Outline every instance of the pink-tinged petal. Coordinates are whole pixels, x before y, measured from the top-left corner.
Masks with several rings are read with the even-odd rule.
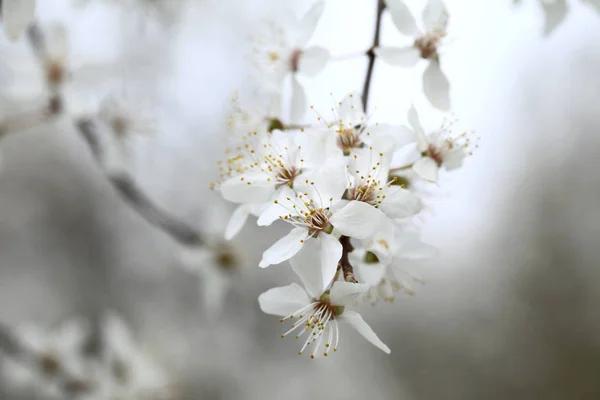
[[[260,172],[252,172],[233,177],[222,183],[220,189],[223,196],[226,200],[236,203],[247,204],[258,204],[270,201],[275,191],[275,181],[267,175]]]
[[[346,322],[352,326],[368,341],[389,355],[391,351],[388,346],[385,345],[373,331],[369,325],[364,321],[360,315],[354,311],[347,310],[339,317],[341,320]]]
[[[396,185],[386,189],[385,192],[386,197],[379,206],[379,209],[387,216],[392,219],[403,218],[413,216],[421,211],[423,206],[420,199],[408,190]]]
[[[438,248],[425,243],[420,240],[419,234],[412,232],[405,232],[397,236],[396,242],[397,248],[395,254],[396,257],[407,259],[415,260],[431,258],[437,256],[440,252]]]
[[[299,30],[295,42],[296,45],[301,48],[305,46],[308,42],[312,36],[315,30],[324,11],[325,7],[325,1],[317,1],[311,8],[303,17],[300,21],[299,26]]]
[[[546,1],[542,1],[542,5],[545,17],[545,21],[544,34],[546,36],[550,35],[565,19],[567,15],[568,10],[568,6],[566,0],[555,0],[551,2]]]
[[[337,270],[338,263],[342,255],[343,249],[338,239],[331,235],[322,233],[319,236],[318,240],[321,246],[320,253],[320,263],[322,270],[322,287],[325,288],[329,285],[334,278]]]
[[[399,31],[405,35],[414,37],[419,34],[419,30],[414,17],[408,8],[402,0],[384,0],[389,10],[394,24]]]
[[[424,25],[427,31],[432,31],[433,29],[437,29],[445,31],[448,23],[449,15],[445,6],[442,0],[429,0],[427,5],[424,9],[422,15]]]
[[[284,287],[272,288],[259,295],[258,300],[261,310],[265,313],[284,317],[292,315],[292,314],[310,303],[310,299],[305,290],[297,284],[293,283]]]
[[[466,156],[463,149],[459,148],[451,151],[444,155],[443,162],[444,167],[449,171],[455,169],[459,168],[462,164],[463,161]]]
[[[1,20],[4,30],[6,36],[9,40],[14,41],[23,34],[29,24],[33,20],[35,16],[36,0],[4,0],[0,2],[2,8],[0,9]]]
[[[263,257],[259,265],[262,268],[268,267],[269,265],[278,264],[289,259],[298,253],[301,249],[309,235],[307,229],[298,227],[293,229],[289,234],[279,240],[263,253]]]
[[[300,122],[306,112],[307,100],[306,94],[304,88],[295,75],[292,78],[292,94],[290,116],[292,122]]]
[[[413,165],[413,170],[422,178],[428,181],[432,182],[436,182],[438,178],[438,171],[439,169],[437,163],[432,159],[428,157],[424,157],[419,160]]]
[[[425,95],[431,104],[439,110],[446,111],[450,109],[450,94],[449,96],[450,85],[448,80],[441,69],[438,61],[432,61],[424,72],[423,79],[423,90]]]
[[[331,221],[335,230],[343,235],[359,239],[363,239],[373,235],[379,227],[384,216],[381,211],[364,202],[356,201],[350,201],[347,205],[333,214]]]
[[[301,280],[309,295],[313,298],[319,298],[324,291],[323,278],[323,269],[321,265],[320,254],[320,244],[315,240],[308,240],[301,250],[293,257],[289,261],[294,271]]]
[[[385,62],[393,66],[408,68],[415,66],[421,58],[419,50],[413,46],[409,46],[405,47],[382,47],[375,49],[375,54]]]
[[[314,76],[321,72],[326,65],[330,57],[329,51],[321,47],[311,47],[302,51],[300,57],[298,71],[303,74],[310,77]]]
[[[234,211],[230,218],[225,230],[224,236],[226,240],[230,240],[238,234],[245,224],[249,215],[250,211],[247,205],[239,205]]]
[[[342,281],[338,281],[334,283],[330,292],[330,296],[331,304],[335,305],[344,306],[348,305],[352,303],[361,295],[367,292],[370,286],[367,284],[354,283]]]

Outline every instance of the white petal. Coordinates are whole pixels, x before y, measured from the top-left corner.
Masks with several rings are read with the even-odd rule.
[[[584,2],[592,7],[596,12],[600,13],[600,0],[584,0]]]
[[[291,198],[295,198],[295,193],[290,187],[285,186],[280,188],[278,194],[277,199],[277,203],[273,202],[263,209],[257,221],[257,226],[269,226],[278,219],[282,216],[289,214],[289,210],[288,210],[280,204],[285,203],[287,197]]]
[[[397,248],[395,256],[401,258],[414,260],[430,258],[438,255],[440,251],[435,247],[421,241],[419,234],[414,232],[403,232],[397,236]]]
[[[369,325],[365,322],[359,314],[350,310],[346,310],[340,317],[340,319],[348,323],[354,327],[364,338],[374,345],[379,348],[386,353],[389,354],[391,351],[378,337],[373,331]]]
[[[290,259],[290,263],[294,271],[301,280],[309,295],[313,298],[319,298],[324,291],[323,278],[323,269],[321,265],[320,254],[320,244],[315,240],[308,240],[302,248],[295,256]]]
[[[427,6],[424,8],[422,16],[424,25],[428,31],[435,29],[445,31],[448,23],[449,16],[446,8],[442,0],[429,0]]]
[[[331,234],[320,234],[318,239],[321,245],[320,258],[320,263],[322,270],[322,287],[325,288],[329,285],[334,278],[337,270],[338,263],[342,255],[343,250],[342,246],[336,238]]]
[[[424,72],[423,79],[423,90],[425,95],[433,106],[443,111],[449,110],[450,106],[450,101],[449,92],[450,88],[449,81],[441,70],[439,62],[435,61],[432,61]]]
[[[289,286],[273,288],[259,295],[258,300],[261,309],[264,313],[281,316],[288,316],[310,303],[310,299],[305,290],[300,286],[294,283],[290,284]]]
[[[46,50],[49,57],[55,60],[66,60],[69,54],[69,41],[68,32],[65,26],[61,23],[52,23],[46,27],[45,31],[46,39]]]
[[[341,198],[348,185],[347,176],[346,163],[344,158],[340,152],[336,152],[337,156],[330,157],[322,168],[308,172],[302,175],[303,180],[297,184],[297,190],[304,192],[308,192],[316,202],[324,201],[318,206],[329,207],[331,197],[335,200]]]
[[[23,33],[29,24],[35,17],[36,0],[2,0],[1,3],[1,20],[5,33],[9,40],[14,41]]]
[[[366,203],[358,201],[351,201],[341,209],[336,211],[330,219],[336,231],[344,235],[359,239],[364,239],[374,234],[380,226],[384,214],[379,210]]]
[[[370,286],[377,286],[381,281],[386,271],[387,266],[381,263],[369,263],[359,262],[354,265],[355,272],[359,281],[364,283]]]
[[[88,338],[90,331],[90,327],[88,322],[81,319],[73,319],[61,324],[61,325],[56,333],[56,337],[57,345],[58,346],[66,351],[71,351],[77,347],[81,347]]]
[[[278,264],[289,259],[299,252],[308,236],[308,231],[306,229],[298,227],[293,229],[289,234],[279,240],[263,253],[263,257],[259,265],[262,268],[268,267],[269,265]]]
[[[389,10],[394,24],[399,31],[404,34],[410,36],[417,36],[419,32],[415,19],[408,8],[402,0],[384,0]]]
[[[272,199],[275,189],[275,182],[272,178],[269,182],[269,176],[260,172],[252,172],[233,177],[222,183],[221,188],[221,193],[226,200],[236,203],[249,204],[258,204],[267,202]]]
[[[422,203],[419,197],[416,196],[408,190],[404,189],[397,185],[393,185],[392,187],[387,189],[385,192],[386,197],[379,206],[379,209],[390,218],[395,219],[413,216],[422,210]]]
[[[326,65],[330,57],[329,51],[321,47],[311,47],[302,51],[299,62],[298,71],[303,74],[307,76],[313,76],[321,72]]]
[[[417,143],[417,147],[422,151],[426,150],[428,146],[428,143],[424,133],[424,131],[417,112],[414,106],[415,105],[411,105],[407,114],[408,121],[414,131]]]
[[[418,50],[413,45],[408,47],[382,47],[375,49],[375,54],[379,57],[385,62],[393,66],[398,66],[407,68],[415,66],[420,59],[420,54]]]
[[[238,234],[245,224],[249,215],[249,209],[247,205],[239,205],[234,211],[226,227],[225,231],[224,236],[226,240],[230,240]]]
[[[104,314],[103,321],[103,335],[111,352],[117,353],[120,357],[125,358],[133,354],[136,348],[135,342],[131,332],[128,326],[124,320],[114,312],[109,311]]]
[[[436,162],[432,159],[428,157],[424,157],[419,160],[413,165],[413,170],[422,178],[431,182],[436,182],[438,177],[438,166]]]
[[[566,0],[555,0],[552,2],[547,2],[543,1],[542,4],[545,16],[545,20],[544,35],[548,36],[565,20],[568,10]]]
[[[304,47],[309,40],[312,36],[325,9],[325,1],[317,1],[305,15],[301,20],[299,26],[299,31],[296,37],[295,44],[299,47]]]
[[[443,162],[444,167],[449,171],[455,169],[459,168],[462,164],[463,161],[466,156],[463,149],[459,149],[453,150],[444,155]]]
[[[292,94],[290,115],[291,121],[295,123],[295,122],[300,122],[306,111],[307,101],[306,94],[304,88],[295,75],[292,78]]]
[[[330,292],[330,299],[332,304],[335,305],[345,306],[355,301],[360,295],[365,293],[369,288],[368,284],[353,283],[342,281],[338,281],[334,283]]]

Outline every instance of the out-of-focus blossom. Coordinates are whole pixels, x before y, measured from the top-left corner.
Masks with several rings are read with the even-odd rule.
[[[0,19],[4,33],[9,40],[14,41],[20,37],[23,34],[27,27],[33,20],[35,16],[36,4],[36,0],[4,0],[0,2]]]
[[[298,74],[313,76],[320,72],[325,66],[329,58],[329,53],[326,49],[316,46],[306,47],[317,26],[325,7],[325,2],[319,0],[312,7],[300,20],[289,10],[281,10],[274,19],[266,21],[254,38],[254,47],[252,57],[253,62],[261,73],[267,75],[262,78],[269,82],[269,78],[282,85],[285,78],[291,75],[292,87],[290,118],[291,122],[299,122],[306,110],[307,101],[304,88],[297,78]]]
[[[375,50],[376,54],[383,60],[392,65],[406,67],[413,67],[421,58],[429,63],[423,75],[423,90],[425,95],[434,107],[447,111],[450,107],[450,98],[449,94],[450,84],[440,66],[440,55],[439,50],[443,43],[443,39],[447,36],[448,13],[444,4],[441,0],[430,0],[422,13],[423,29],[419,28],[414,17],[402,0],[385,0],[387,7],[391,13],[392,19],[397,29],[402,33],[413,38],[414,42],[411,46],[403,47],[391,47],[383,46]]]

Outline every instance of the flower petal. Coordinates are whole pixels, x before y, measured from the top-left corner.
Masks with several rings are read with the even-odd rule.
[[[289,286],[272,288],[259,295],[258,300],[261,309],[264,313],[281,316],[288,316],[310,303],[310,299],[306,292],[302,287],[295,283],[288,285]]]
[[[318,238],[321,246],[320,257],[320,263],[322,270],[322,285],[323,289],[329,285],[334,278],[336,273],[338,264],[343,252],[342,246],[336,238],[333,235],[321,233]]]
[[[422,178],[431,182],[436,182],[438,178],[438,166],[436,162],[432,159],[428,157],[424,157],[419,160],[413,165],[413,170]]]
[[[379,284],[385,273],[387,269],[387,266],[383,264],[378,262],[374,263],[369,263],[359,262],[353,264],[357,278],[362,282],[370,286],[375,286]]]
[[[226,240],[230,240],[238,234],[245,224],[249,215],[250,210],[247,205],[239,205],[234,211],[230,218],[225,230],[224,236]]]
[[[9,40],[14,41],[25,31],[30,22],[34,19],[36,4],[36,0],[5,0],[0,2],[1,6],[0,15],[5,34]]]
[[[325,7],[325,1],[316,1],[313,5],[309,10],[302,18],[299,23],[299,27],[295,42],[296,46],[301,47],[305,46],[312,36],[324,11]]]
[[[303,74],[311,77],[321,72],[326,65],[330,57],[329,51],[321,47],[311,47],[302,51],[299,62],[298,71]]]
[[[431,31],[435,29],[445,31],[448,23],[449,15],[445,6],[442,0],[429,0],[428,3],[424,9],[422,14],[422,18],[427,31]]]
[[[450,100],[449,93],[450,87],[449,82],[440,67],[439,62],[434,60],[429,65],[424,72],[423,79],[423,90],[425,95],[432,105],[438,109],[444,111],[450,110]]]
[[[408,190],[396,185],[394,185],[385,190],[386,197],[379,206],[380,210],[391,219],[404,218],[413,216],[422,210],[422,203],[419,197],[416,196]]]
[[[407,118],[414,132],[417,143],[417,148],[422,151],[426,150],[428,146],[428,142],[425,136],[423,127],[420,121],[419,116],[414,106],[415,105],[411,105],[407,114]]]
[[[358,201],[350,201],[342,209],[336,210],[330,220],[336,231],[344,235],[359,239],[364,239],[374,234],[379,227],[383,217],[383,213],[379,210],[366,203]]]
[[[71,319],[60,325],[55,335],[56,345],[58,346],[66,351],[71,351],[79,347],[83,346],[90,333],[90,327],[88,322],[79,318]]]
[[[324,291],[323,280],[323,269],[321,265],[319,243],[315,240],[308,240],[301,250],[293,257],[289,261],[294,271],[301,280],[309,295],[313,298],[319,298]]]
[[[239,176],[233,177],[222,183],[220,189],[223,196],[226,200],[236,203],[247,204],[258,204],[268,202],[272,197],[275,191],[275,182],[267,175],[261,172],[250,172]]]
[[[462,164],[463,161],[466,156],[463,149],[459,148],[451,151],[444,155],[443,164],[447,171],[459,168]]]
[[[416,23],[415,19],[410,11],[407,7],[402,0],[384,0],[389,10],[394,24],[399,31],[405,35],[416,37],[420,33]]]
[[[394,256],[401,258],[415,260],[430,258],[439,254],[441,252],[437,248],[421,241],[419,234],[414,232],[403,232],[396,236],[396,242],[397,248]]]
[[[257,221],[257,226],[269,226],[278,219],[282,216],[289,214],[289,210],[288,210],[280,204],[285,201],[287,197],[291,198],[295,198],[296,196],[295,192],[290,188],[286,186],[282,186],[279,190],[276,203],[274,202],[271,203],[266,207],[262,211]]]
[[[596,12],[600,14],[600,0],[584,0],[584,4],[585,3],[591,6]]]
[[[375,49],[375,54],[385,62],[393,66],[398,66],[407,68],[415,66],[421,57],[419,51],[413,46],[406,47],[382,47]]]
[[[338,306],[345,306],[350,304],[356,300],[359,296],[365,293],[369,289],[369,285],[367,284],[354,283],[342,281],[338,281],[334,283],[330,292],[330,296],[331,304]]]
[[[305,240],[309,237],[307,229],[298,227],[293,229],[289,234],[279,240],[263,253],[263,257],[259,265],[262,268],[268,267],[269,265],[278,264],[289,259],[298,253],[301,249]]]
[[[306,111],[307,98],[304,88],[297,78],[295,74],[292,78],[292,97],[291,102],[290,117],[292,122],[300,122]]]
[[[360,315],[354,311],[346,310],[339,318],[343,321],[348,323],[356,329],[364,338],[387,354],[392,353],[388,346],[385,345],[373,331],[369,325],[364,321]]]

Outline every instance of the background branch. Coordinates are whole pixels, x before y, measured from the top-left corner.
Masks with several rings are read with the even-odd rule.
[[[372,46],[367,52],[368,60],[368,65],[363,87],[362,96],[362,102],[365,113],[367,110],[371,84],[373,74],[376,55],[374,50],[379,47],[381,30],[381,23],[383,11],[385,10],[386,6],[383,0],[377,0],[377,8],[375,30]]]

